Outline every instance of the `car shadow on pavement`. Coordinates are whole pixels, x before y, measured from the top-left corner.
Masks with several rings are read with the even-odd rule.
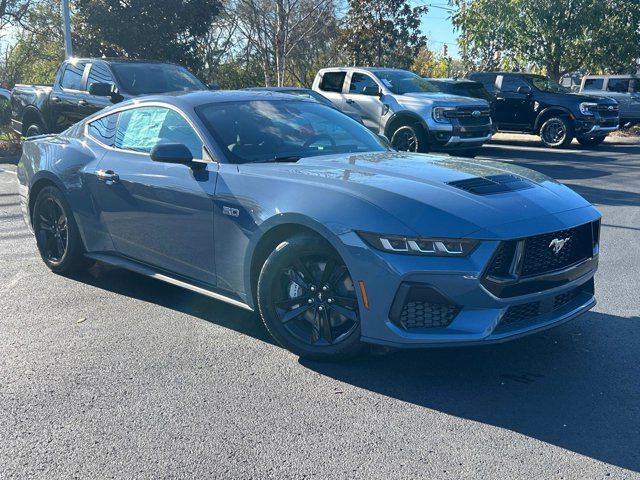
[[[399,351],[385,356],[364,358],[348,364],[326,364],[302,360],[302,364],[319,373],[354,386],[439,412],[505,429],[611,464],[640,472],[640,376],[637,363],[638,341],[640,337],[640,317],[628,318],[589,312],[573,323],[504,344],[476,347]],[[622,332],[620,341],[614,341],[609,334],[613,331]]]

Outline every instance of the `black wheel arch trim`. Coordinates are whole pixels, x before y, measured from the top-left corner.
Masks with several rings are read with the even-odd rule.
[[[567,116],[573,121],[575,121],[575,117],[573,113],[568,109],[564,107],[558,106],[550,106],[540,111],[536,118],[534,125],[534,129],[537,133],[539,131],[543,123],[543,119],[549,115],[555,113],[559,116]]]
[[[417,123],[419,123],[424,129],[427,133],[427,128],[425,127],[423,119],[419,115],[414,112],[403,110],[398,112],[393,113],[391,117],[387,121],[385,125],[384,135],[389,139],[391,134],[391,126],[397,122],[404,119],[411,120]]]
[[[48,133],[48,126],[46,121],[40,109],[32,105],[28,105],[23,109],[21,117],[22,127],[22,135],[26,135],[26,129],[34,123],[25,121],[25,118],[34,115],[38,117],[40,123],[43,127],[45,131],[41,132],[44,134]]]

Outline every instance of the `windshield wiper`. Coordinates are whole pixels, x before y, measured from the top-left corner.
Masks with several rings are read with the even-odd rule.
[[[298,156],[293,155],[289,156],[278,156],[271,158],[265,159],[258,162],[256,163],[261,163],[280,162],[285,163],[290,162],[294,163],[300,160],[301,156]]]

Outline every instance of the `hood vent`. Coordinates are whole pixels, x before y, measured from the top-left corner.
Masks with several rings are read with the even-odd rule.
[[[535,185],[533,183],[521,177],[510,174],[499,174],[483,177],[479,177],[449,182],[448,184],[455,187],[477,195],[488,195],[509,192],[531,188]]]

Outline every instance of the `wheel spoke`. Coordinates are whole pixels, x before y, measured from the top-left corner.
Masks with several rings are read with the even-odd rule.
[[[57,250],[58,258],[62,258],[62,256],[64,256],[65,249],[64,244],[62,238],[58,236],[56,239],[56,246]]]
[[[301,304],[307,304],[308,297],[304,296],[300,296],[302,297],[297,297],[276,302],[275,303],[275,307],[285,310],[289,310],[296,305]]]
[[[314,313],[312,322],[311,323],[312,328],[311,333],[310,343],[315,344],[320,338],[320,329],[318,311],[317,309],[314,309]]]
[[[325,264],[324,268],[320,282],[323,285],[328,284],[336,266],[336,262],[332,259],[328,259]]]
[[[334,304],[330,307],[333,312],[346,318],[354,322],[358,322],[358,316],[357,312],[344,307],[339,305]]]
[[[347,269],[345,265],[340,265],[333,269],[332,274],[326,283],[331,287],[335,286],[336,283],[344,276],[347,271]]]
[[[293,264],[293,266],[296,272],[302,275],[306,284],[313,283],[314,277],[301,259],[296,259]]]
[[[288,311],[281,315],[281,323],[287,323],[295,319],[303,314],[309,310],[311,306],[304,304],[292,310]]]
[[[333,334],[331,325],[330,321],[330,317],[326,309],[319,312],[319,321],[320,333],[321,337],[329,343],[333,343]]]
[[[357,299],[349,297],[339,296],[332,296],[333,302],[338,305],[349,309],[354,310],[358,307],[358,304]]]

